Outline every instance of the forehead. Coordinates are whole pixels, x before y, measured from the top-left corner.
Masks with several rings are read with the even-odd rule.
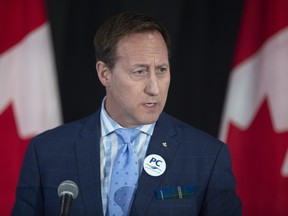
[[[131,58],[135,58],[140,55],[143,59],[144,56],[152,56],[160,58],[168,58],[168,50],[165,42],[161,34],[157,31],[150,31],[152,32],[135,33],[128,35],[124,37],[118,42],[116,51],[119,58],[120,57]]]

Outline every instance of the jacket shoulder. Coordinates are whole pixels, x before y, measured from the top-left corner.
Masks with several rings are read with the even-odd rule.
[[[193,126],[166,113],[162,113],[160,118],[159,120],[161,121],[161,125],[164,125],[170,128],[167,130],[173,131],[175,137],[184,141],[196,143],[205,143],[209,145],[211,144],[215,146],[215,145],[220,147],[221,145],[225,144],[220,140],[216,137],[213,136],[208,133]]]
[[[42,143],[53,142],[57,141],[58,144],[61,140],[64,143],[72,140],[76,140],[82,137],[82,136],[86,136],[90,134],[95,134],[95,133],[100,127],[98,121],[99,121],[99,117],[98,112],[86,117],[82,118],[69,123],[64,124],[49,130],[43,132],[38,135],[35,136],[31,141],[31,143]]]

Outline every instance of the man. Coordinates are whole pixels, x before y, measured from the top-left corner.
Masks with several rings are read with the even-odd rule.
[[[60,200],[57,196],[57,187],[65,180],[72,180],[79,186],[79,195],[72,203],[69,215],[155,215],[159,216],[192,215],[241,215],[241,203],[235,192],[235,181],[231,168],[229,152],[226,145],[218,140],[178,120],[163,112],[167,97],[170,81],[169,50],[170,44],[168,34],[164,27],[153,19],[142,14],[126,12],[115,16],[107,20],[97,31],[94,41],[97,60],[96,65],[97,74],[101,82],[106,89],[106,96],[103,100],[101,108],[92,116],[67,124],[43,133],[32,140],[28,148],[21,173],[13,215],[58,215],[60,210]],[[124,139],[121,133],[129,129],[134,128],[135,139],[122,143]],[[117,164],[122,164],[119,169]]]

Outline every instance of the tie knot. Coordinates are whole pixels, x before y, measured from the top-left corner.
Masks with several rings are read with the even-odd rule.
[[[122,140],[125,144],[132,143],[135,139],[140,133],[141,131],[137,129],[133,128],[118,128],[120,129],[116,129],[115,132]]]

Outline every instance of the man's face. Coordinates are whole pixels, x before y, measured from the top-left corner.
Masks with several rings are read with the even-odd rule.
[[[106,86],[106,91],[107,95],[105,107],[109,115],[121,125],[124,127],[136,127],[142,124],[150,124],[156,121],[163,110],[166,102],[170,81],[170,70],[168,56],[168,51],[164,40],[160,33],[155,31],[156,32],[138,33],[132,34],[121,39],[117,45],[117,53],[118,59],[107,79],[109,80]]]

